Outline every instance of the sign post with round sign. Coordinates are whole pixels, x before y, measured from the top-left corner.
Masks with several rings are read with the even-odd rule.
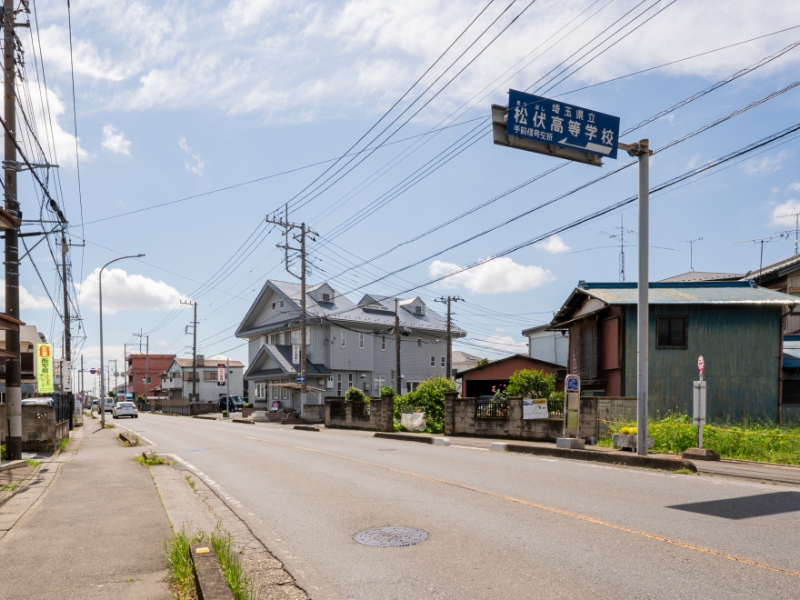
[[[706,420],[706,383],[704,380],[705,363],[702,354],[698,359],[698,369],[700,376],[699,381],[693,381],[693,421],[697,428],[698,448],[702,448],[702,442],[703,426]]]

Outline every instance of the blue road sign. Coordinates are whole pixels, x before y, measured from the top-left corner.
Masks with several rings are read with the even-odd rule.
[[[566,381],[566,392],[580,392],[580,380],[578,376],[574,375],[568,375]]]
[[[298,383],[303,383],[306,381],[306,377],[301,375],[297,375],[295,380],[297,384]]]
[[[576,149],[586,152],[616,159],[620,122],[619,118],[592,110],[510,89],[507,129],[509,135]]]

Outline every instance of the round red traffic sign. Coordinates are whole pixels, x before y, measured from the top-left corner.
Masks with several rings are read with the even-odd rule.
[[[704,359],[702,355],[698,357],[698,369],[700,373],[704,373]]]

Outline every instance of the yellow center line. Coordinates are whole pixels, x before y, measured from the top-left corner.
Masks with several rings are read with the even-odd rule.
[[[486,495],[573,519],[591,523],[686,549],[704,553],[732,561],[791,576],[800,579],[800,572],[777,567],[764,562],[737,556],[721,551],[691,544],[620,525],[607,521],[568,511],[483,489],[431,476],[395,468],[322,450],[278,442],[250,436],[243,436],[247,439],[324,455],[386,470],[392,472],[446,485]]]

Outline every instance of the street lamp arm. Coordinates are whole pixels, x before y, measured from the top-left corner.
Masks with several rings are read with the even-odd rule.
[[[100,363],[101,367],[100,376],[100,401],[101,423],[101,428],[105,428],[105,392],[103,370],[104,363],[103,340],[103,325],[102,302],[102,272],[108,266],[113,263],[124,259],[145,257],[145,254],[138,254],[136,255],[130,255],[119,257],[108,262],[102,266],[98,275],[99,305],[100,337]]]

